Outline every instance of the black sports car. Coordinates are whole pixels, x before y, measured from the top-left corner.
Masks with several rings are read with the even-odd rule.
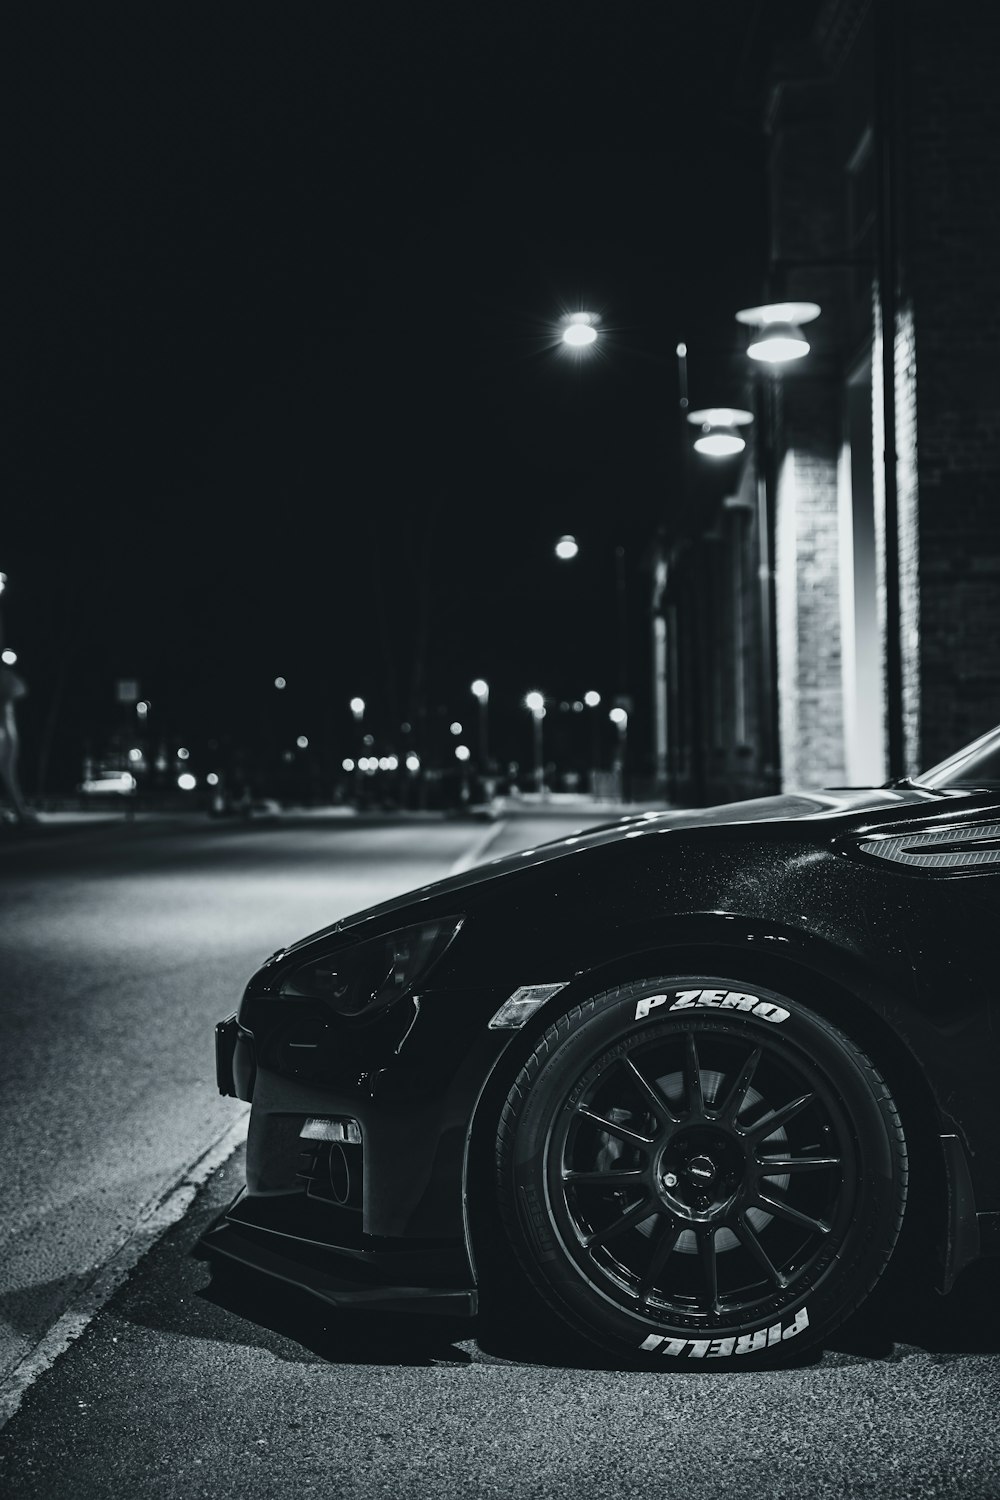
[[[867,1298],[905,1231],[945,1292],[968,1262],[1000,1248],[1000,1022],[996,946],[1000,915],[1000,727],[921,777],[880,788],[779,796],[696,811],[641,814],[484,865],[343,920],[274,954],[249,981],[238,1013],[216,1027],[219,1090],[251,1102],[245,1190],[203,1236],[199,1253],[256,1267],[338,1305],[473,1314],[495,1268],[517,1262],[551,1309],[589,1341],[627,1360],[768,1362],[825,1337]]]

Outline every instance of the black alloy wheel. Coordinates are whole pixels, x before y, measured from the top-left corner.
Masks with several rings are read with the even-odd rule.
[[[823,1338],[862,1302],[886,1266],[901,1227],[907,1180],[906,1142],[891,1094],[869,1059],[843,1033],[793,999],[732,979],[685,975],[631,984],[595,997],[558,1020],[543,1034],[510,1091],[498,1135],[500,1210],[519,1259],[548,1304],[586,1338],[621,1355],[656,1361],[696,1358],[773,1360]]]

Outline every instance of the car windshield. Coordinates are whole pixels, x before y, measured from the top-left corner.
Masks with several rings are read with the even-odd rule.
[[[933,789],[981,787],[991,789],[1000,787],[1000,725],[944,761],[913,778],[918,785]]]

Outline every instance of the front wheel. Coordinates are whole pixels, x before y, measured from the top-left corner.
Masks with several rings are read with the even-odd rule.
[[[887,1264],[901,1228],[907,1185],[907,1146],[892,1095],[869,1058],[835,1027],[795,999],[731,979],[693,974],[631,983],[591,998],[551,1024],[518,1074],[502,1111],[496,1151],[500,1212],[517,1257],[547,1304],[587,1340],[622,1357],[663,1365],[703,1358],[765,1363],[821,1340],[863,1302]]]

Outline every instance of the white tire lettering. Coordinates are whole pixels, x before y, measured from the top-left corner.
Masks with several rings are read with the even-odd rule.
[[[639,1345],[640,1351],[677,1357],[683,1355],[690,1358],[722,1358],[753,1353],[775,1346],[798,1335],[810,1326],[807,1308],[801,1307],[793,1320],[785,1329],[780,1322],[745,1335],[715,1340],[689,1340],[650,1335]]]
[[[637,1002],[634,1019],[644,1019],[652,1009],[664,1004],[669,997],[665,994],[658,994],[644,997]]]
[[[783,1022],[789,1018],[790,1012],[786,1009],[771,1002],[761,1001],[753,1009],[752,1013],[759,1018],[775,1023]]]
[[[809,1326],[809,1321],[807,1308],[803,1307],[798,1312],[792,1325],[785,1329],[782,1338],[786,1340],[797,1335]]]

